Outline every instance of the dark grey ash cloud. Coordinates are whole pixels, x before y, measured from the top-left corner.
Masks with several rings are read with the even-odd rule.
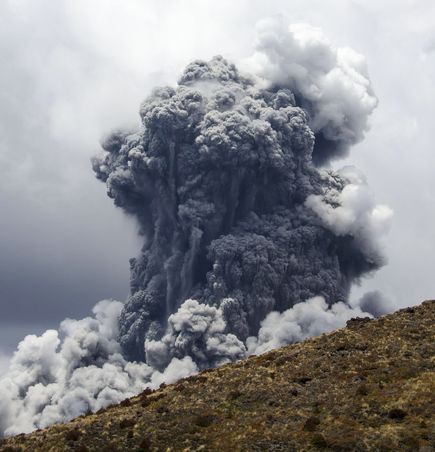
[[[390,209],[376,206],[366,187],[365,179],[353,168],[334,173],[319,169],[315,164],[324,163],[336,155],[330,153],[330,144],[315,147],[316,140],[327,135],[335,138],[337,148],[351,135],[361,139],[368,115],[376,104],[365,72],[359,76],[354,66],[351,79],[341,68],[342,63],[319,31],[305,26],[287,30],[279,23],[272,23],[275,35],[290,39],[275,39],[268,48],[277,42],[288,51],[281,59],[286,63],[275,69],[268,88],[257,88],[253,79],[240,74],[236,67],[220,57],[190,64],[180,78],[178,88],[158,88],[141,106],[142,129],[135,132],[116,132],[103,143],[105,154],[92,162],[97,176],[107,184],[108,193],[115,203],[139,221],[145,244],[141,254],[131,262],[131,295],[120,317],[120,341],[127,358],[147,361],[147,354],[155,355],[156,343],[165,333],[168,315],[178,311],[185,299],[194,298],[203,304],[221,308],[228,332],[243,341],[257,334],[262,320],[271,311],[283,311],[314,296],[323,296],[329,304],[347,300],[352,282],[383,264],[383,258],[378,249],[377,238],[389,221]],[[319,113],[312,118],[297,102],[307,91],[291,78],[293,55],[301,72],[326,79],[337,70],[339,74],[332,80],[333,92],[322,82],[317,82],[319,105],[310,98],[310,108]],[[319,47],[329,58],[327,68],[319,58]],[[356,101],[363,88],[366,94],[358,100],[362,104],[369,101],[370,107],[365,109]],[[353,52],[352,58],[362,64],[362,57]],[[168,353],[166,365],[175,355]],[[334,91],[337,99],[332,109]],[[361,77],[366,81],[361,88]]]

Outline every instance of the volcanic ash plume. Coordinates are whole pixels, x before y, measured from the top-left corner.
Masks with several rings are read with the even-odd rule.
[[[145,242],[141,254],[131,261],[131,296],[124,307],[120,320],[120,341],[127,358],[166,365],[171,357],[191,356],[205,366],[241,356],[247,337],[257,336],[262,320],[272,311],[282,312],[315,296],[322,296],[328,304],[347,300],[351,283],[384,263],[375,240],[389,216],[389,211],[374,204],[363,176],[356,169],[346,168],[340,172],[320,170],[313,160],[313,148],[319,156],[316,160],[326,162],[332,157],[329,144],[324,150],[313,145],[325,131],[310,127],[311,116],[296,102],[303,92],[293,93],[291,79],[279,86],[275,80],[268,88],[258,88],[250,78],[243,77],[234,66],[219,56],[209,62],[197,61],[187,67],[176,88],[158,88],[142,105],[140,111],[143,127],[138,131],[112,134],[102,145],[107,153],[93,161],[97,177],[106,182],[109,194],[117,205],[138,219]],[[225,328],[217,328],[212,342],[220,345],[212,348],[194,323],[197,316],[214,325],[225,324]],[[336,137],[347,134],[336,121],[334,127]],[[325,127],[329,130],[336,115],[329,121],[324,117]],[[348,128],[353,124],[351,115],[342,126]],[[180,316],[184,321],[174,322]]]
[[[388,208],[376,205],[362,174],[350,166],[338,171],[323,169],[331,159],[345,154],[350,146],[362,138],[368,115],[376,104],[361,57],[350,50],[333,49],[319,31],[305,26],[284,27],[282,21],[274,20],[260,24],[256,54],[244,64],[255,69],[256,75],[242,75],[235,66],[221,57],[190,63],[182,74],[177,87],[156,88],[140,107],[141,126],[138,130],[113,132],[103,143],[104,153],[92,161],[96,176],[107,184],[108,195],[128,214],[137,218],[144,243],[140,254],[131,261],[131,294],[125,304],[105,301],[94,309],[95,318],[63,322],[59,333],[50,330],[39,338],[28,336],[20,345],[3,385],[1,417],[6,434],[26,431],[96,409],[139,391],[202,369],[238,359],[341,326],[350,317],[363,314],[360,308],[347,305],[351,284],[384,264],[377,238],[386,229],[391,213]],[[369,297],[363,304],[375,313],[382,312],[373,301],[381,297]]]

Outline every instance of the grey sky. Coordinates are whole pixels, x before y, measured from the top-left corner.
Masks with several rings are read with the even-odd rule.
[[[363,170],[379,202],[388,204],[395,212],[392,229],[385,241],[389,264],[354,292],[356,297],[368,289],[379,289],[395,300],[396,306],[405,306],[435,295],[435,284],[432,274],[435,267],[435,187],[432,180],[435,158],[431,140],[435,109],[435,4],[430,0],[374,1],[317,0],[160,1],[118,0],[5,0],[0,3],[0,224],[0,349],[9,353],[23,334],[55,326],[62,318],[85,316],[99,299],[112,297],[123,300],[128,290],[128,258],[136,254],[140,246],[134,223],[113,207],[102,184],[95,180],[88,160],[99,149],[98,140],[112,128],[137,122],[139,104],[154,85],[174,82],[183,66],[191,60],[221,54],[235,62],[251,54],[255,22],[266,16],[283,12],[291,22],[306,22],[322,28],[333,43],[340,46],[348,45],[366,56],[372,80],[380,103],[371,120],[371,129],[364,142],[354,147],[349,159],[336,165],[353,164]]]

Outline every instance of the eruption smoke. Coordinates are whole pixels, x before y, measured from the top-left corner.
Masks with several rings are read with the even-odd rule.
[[[334,49],[319,30],[300,25],[287,28],[279,18],[260,23],[255,54],[242,65],[257,75],[245,75],[223,57],[189,63],[176,87],[156,88],[140,107],[141,127],[135,131],[117,131],[103,141],[104,154],[93,159],[93,168],[117,206],[137,219],[145,243],[139,255],[131,261],[131,294],[125,304],[103,301],[94,308],[95,318],[63,321],[59,332],[49,330],[40,337],[28,336],[20,345],[0,389],[0,427],[8,434],[32,430],[117,402],[147,386],[155,386],[209,367],[238,359],[341,326],[348,319],[363,312],[346,304],[352,283],[385,263],[377,241],[388,225],[391,213],[388,208],[376,205],[362,174],[350,166],[336,172],[324,168],[330,160],[344,155],[352,144],[362,139],[368,116],[376,105],[362,57],[349,49]],[[363,303],[376,314],[383,311],[373,300],[382,298],[370,296]]]

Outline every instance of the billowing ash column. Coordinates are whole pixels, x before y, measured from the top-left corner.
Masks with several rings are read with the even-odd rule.
[[[196,61],[187,66],[175,89],[169,87],[156,89],[140,108],[142,127],[139,131],[115,132],[103,143],[104,155],[94,159],[93,166],[98,178],[105,182],[116,205],[138,218],[145,245],[138,257],[131,260],[131,294],[120,317],[120,341],[126,356],[133,360],[147,360],[144,343],[156,344],[167,331],[169,316],[177,312],[186,300],[217,308],[223,317],[225,327],[220,333],[234,335],[240,342],[257,335],[262,320],[272,311],[284,311],[297,303],[319,295],[324,297],[328,304],[347,299],[351,282],[381,265],[382,259],[370,235],[374,205],[365,195],[365,180],[354,170],[348,169],[341,174],[319,170],[315,163],[324,163],[334,156],[330,151],[332,140],[328,141],[323,156],[321,146],[335,125],[333,138],[342,149],[347,143],[340,142],[339,126],[323,118],[326,129],[321,127],[316,111],[320,109],[313,99],[305,99],[297,84],[280,80],[260,89],[253,78],[242,76],[235,66],[221,57],[215,57],[210,62]],[[198,350],[197,360],[213,365],[214,360],[200,350],[203,345],[179,338],[182,346],[171,351],[171,356],[184,355],[188,346]],[[360,195],[353,203],[341,196],[349,191]],[[317,139],[317,158],[313,162],[313,150]],[[365,200],[361,208],[361,195]]]

